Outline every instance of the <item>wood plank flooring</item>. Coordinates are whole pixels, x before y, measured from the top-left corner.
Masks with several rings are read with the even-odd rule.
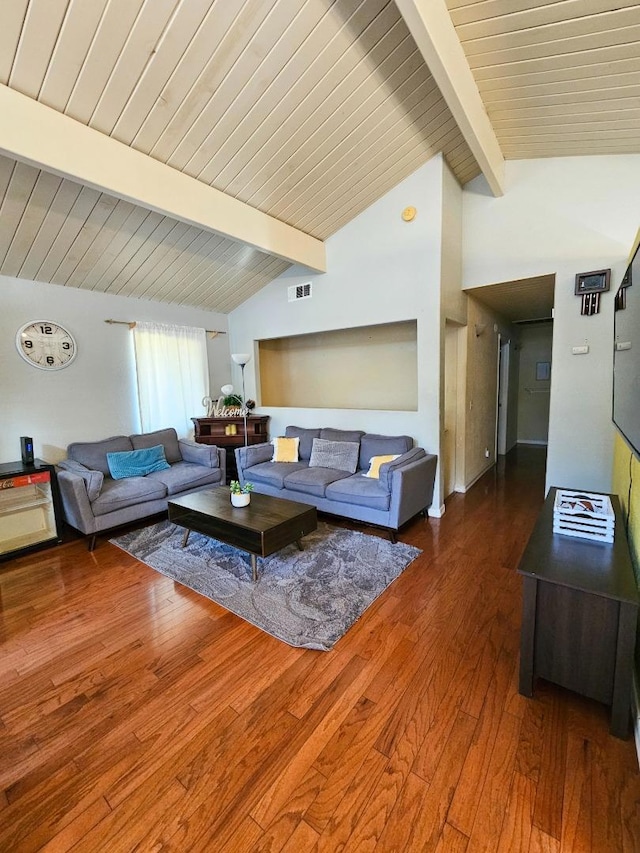
[[[436,851],[442,853],[489,851],[640,851],[640,777],[634,743],[609,736],[607,708],[540,681],[532,701],[517,694],[521,580],[515,569],[543,500],[544,451],[520,447],[465,494],[450,498],[443,519],[415,519],[399,536],[424,551],[330,653],[296,650],[262,633],[215,604],[153,571],[102,539],[92,554],[77,540],[0,565],[0,852],[32,851],[146,851],[286,851]]]

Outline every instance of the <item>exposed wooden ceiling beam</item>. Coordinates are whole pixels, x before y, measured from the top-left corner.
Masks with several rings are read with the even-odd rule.
[[[396,0],[396,4],[467,143],[475,157],[494,195],[499,196],[504,194],[504,158],[472,73],[452,22],[444,0]]]
[[[326,269],[326,256],[323,242],[287,224],[76,121],[4,85],[0,85],[0,153],[189,224],[250,245],[264,252],[323,273]]]

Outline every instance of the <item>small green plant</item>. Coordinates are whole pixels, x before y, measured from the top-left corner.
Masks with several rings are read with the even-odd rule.
[[[253,489],[253,484],[249,482],[245,483],[243,487],[238,480],[231,480],[229,486],[231,494],[246,494],[250,493]]]
[[[237,408],[242,407],[242,399],[240,395],[234,394],[223,396],[223,406],[231,408]]]

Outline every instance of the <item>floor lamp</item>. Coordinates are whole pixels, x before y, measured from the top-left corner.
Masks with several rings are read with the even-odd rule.
[[[241,367],[242,379],[242,392],[243,408],[244,430],[244,442],[245,448],[248,444],[247,423],[247,411],[245,389],[245,378],[244,374],[245,366],[252,356],[248,353],[237,353],[231,355],[232,360]]]

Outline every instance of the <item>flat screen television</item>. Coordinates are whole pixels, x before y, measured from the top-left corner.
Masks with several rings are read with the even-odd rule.
[[[615,298],[613,400],[613,421],[632,448],[636,456],[640,458],[640,246],[636,251],[626,271]]]

